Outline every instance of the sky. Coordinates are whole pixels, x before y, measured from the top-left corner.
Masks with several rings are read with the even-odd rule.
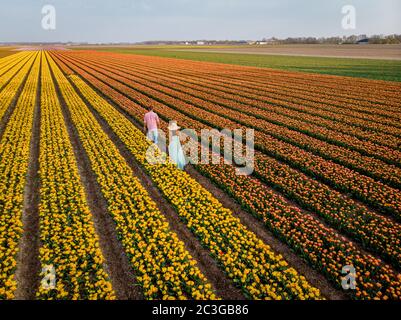
[[[84,42],[97,43],[120,42],[136,42],[150,40],[193,40],[206,39],[229,40],[256,40],[273,37],[282,38],[304,36],[338,36],[354,34],[401,34],[401,0],[232,0],[61,0],[0,0],[0,42]],[[343,18],[342,9],[346,5],[354,5],[356,12],[356,28],[352,30],[344,30],[341,23]],[[55,30],[45,30],[42,25],[42,7],[50,4],[56,9]]]

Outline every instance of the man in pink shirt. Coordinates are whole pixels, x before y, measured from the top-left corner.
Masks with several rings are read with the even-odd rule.
[[[158,115],[153,111],[153,107],[149,107],[148,109],[149,111],[145,114],[144,119],[144,127],[145,131],[147,134],[148,139],[157,144],[158,142],[158,125],[160,125],[160,121]]]

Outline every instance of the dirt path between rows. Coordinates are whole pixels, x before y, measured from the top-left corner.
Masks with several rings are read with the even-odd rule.
[[[28,165],[28,169],[24,191],[24,202],[22,214],[23,232],[19,245],[19,250],[17,260],[17,267],[15,277],[17,284],[15,295],[16,300],[33,300],[40,281],[40,273],[41,267],[39,259],[40,236],[39,229],[39,211],[40,193],[39,160],[40,136],[41,114],[41,66],[42,62],[40,62],[38,82],[32,127],[32,131],[30,145],[30,153]]]
[[[74,125],[67,105],[61,93],[57,82],[54,77],[52,70],[52,80],[55,84],[58,97],[62,106],[62,111],[72,145],[82,183],[85,189],[86,199],[91,212],[95,227],[99,240],[101,250],[105,260],[105,269],[109,276],[114,290],[118,299],[123,300],[140,300],[144,298],[133,271],[128,258],[126,255],[121,243],[117,240],[116,228],[115,224],[107,209],[107,202],[102,193],[101,188],[97,181],[95,173],[92,170],[89,158],[79,138],[78,132]]]
[[[110,127],[108,123],[103,119],[91,105],[87,99],[76,89],[76,90],[101,125],[103,129],[116,146],[132,170],[134,176],[138,178],[141,183],[146,189],[149,195],[166,218],[172,231],[176,233],[178,237],[185,245],[186,249],[197,262],[198,267],[211,283],[217,295],[226,300],[241,300],[245,298],[240,289],[236,287],[232,282],[218,266],[216,262],[209,254],[209,250],[205,249],[184,223],[180,219],[174,208],[170,205],[159,190],[153,183],[149,176],[145,172],[143,168],[134,160],[134,157],[126,146]]]

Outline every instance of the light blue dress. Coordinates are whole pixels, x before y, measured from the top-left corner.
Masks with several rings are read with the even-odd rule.
[[[186,160],[182,149],[181,143],[178,136],[174,135],[171,139],[169,146],[169,155],[172,160],[177,166],[179,169],[183,170],[186,164]]]

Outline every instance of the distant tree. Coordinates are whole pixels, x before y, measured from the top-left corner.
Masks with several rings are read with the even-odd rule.
[[[274,37],[268,38],[263,38],[262,41],[265,42],[281,44],[354,44],[361,40],[368,39],[368,42],[372,44],[401,44],[401,35],[394,34],[386,36],[382,35],[373,35],[369,37],[363,34],[361,35],[354,35],[339,37],[327,37],[329,38],[322,37],[318,38],[312,37],[289,37],[285,39],[278,39]]]

